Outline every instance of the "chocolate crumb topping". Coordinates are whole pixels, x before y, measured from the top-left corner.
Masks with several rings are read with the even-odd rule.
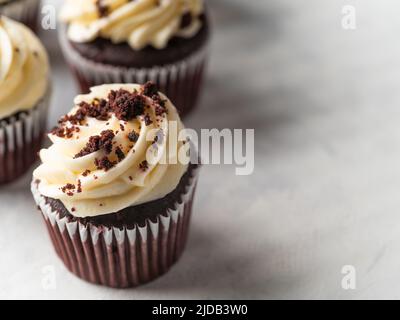
[[[78,153],[74,156],[74,159],[80,158],[90,154],[98,151],[99,149],[100,151],[100,136],[91,136],[89,139],[89,141],[85,147]]]
[[[165,106],[158,104],[157,106],[156,104],[155,110],[156,116],[161,116],[165,114],[167,114],[167,110]]]
[[[144,118],[144,119],[146,126],[148,126],[152,124],[153,122],[148,114],[146,114]]]
[[[90,136],[89,141],[85,147],[79,153],[74,156],[74,159],[76,159],[90,154],[96,152],[100,150],[104,150],[106,154],[110,154],[112,151],[113,145],[112,147],[112,142],[115,136],[114,132],[111,130],[106,130],[102,132],[101,132],[100,136]]]
[[[71,190],[75,189],[75,185],[74,185],[70,183],[67,184],[63,187],[60,189],[64,192],[67,190]]]
[[[136,143],[137,142],[139,138],[139,134],[134,131],[130,132],[128,135],[128,139],[132,142]]]
[[[81,111],[80,112],[85,115],[90,117],[95,118],[98,120],[102,120],[104,121],[109,119],[109,113],[111,110],[109,105],[105,99],[94,99],[92,103],[90,104],[86,102],[81,102],[79,105]]]
[[[89,126],[89,122],[85,121],[88,117],[103,121],[110,125],[110,120],[113,115],[121,122],[117,131],[106,130],[97,135],[89,137],[88,141],[84,148],[77,153],[73,158],[75,159],[89,155],[98,151],[102,151],[102,155],[94,160],[97,169],[107,171],[126,158],[125,152],[121,145],[117,144],[115,137],[119,132],[127,131],[128,122],[135,118],[144,122],[146,126],[150,126],[155,121],[160,122],[164,120],[158,116],[164,116],[168,111],[166,107],[166,100],[163,100],[158,92],[158,88],[156,84],[152,82],[148,82],[138,90],[129,91],[124,89],[115,90],[111,90],[106,99],[99,98],[95,98],[90,102],[81,101],[78,105],[74,114],[67,114],[59,120],[59,126],[53,129],[51,133],[62,138],[70,138],[75,137],[79,139],[81,135],[75,134],[81,132],[80,126]],[[64,193],[73,195],[76,192],[81,193],[82,189],[81,181],[78,181],[77,186],[73,185],[67,185],[62,188]],[[133,130],[125,136],[133,143],[129,147],[131,150],[139,139],[139,133]],[[139,164],[140,169],[144,171],[148,169],[149,165],[146,160]],[[92,171],[86,169],[81,175],[86,178]],[[157,117],[154,121],[151,116],[151,110],[146,109],[153,109]],[[160,142],[160,137],[156,137],[153,143]],[[115,160],[109,156],[114,150]],[[95,175],[93,179],[98,179]],[[141,130],[141,124],[138,129]]]
[[[148,97],[153,97],[155,95],[159,96],[158,95],[158,91],[159,91],[157,86],[154,82],[150,82],[150,81],[145,84],[144,83],[143,90],[143,94]]]
[[[68,195],[69,196],[73,196],[73,190],[75,190],[76,186],[70,183],[69,183],[64,186],[60,188],[62,192]]]
[[[167,100],[162,99],[160,95],[158,94],[154,95],[153,94],[152,99],[153,101],[163,107],[165,107],[165,103],[166,105]]]
[[[116,154],[119,161],[120,162],[125,158],[125,154],[124,153],[120,147],[117,147],[115,150],[115,154]]]
[[[108,16],[109,12],[109,7],[103,3],[103,0],[96,0],[96,5],[99,17],[104,17]]]
[[[95,164],[98,170],[103,170],[107,171],[114,167],[117,164],[114,162],[110,161],[108,157],[104,157],[100,159],[95,159]]]
[[[85,170],[82,174],[82,176],[87,177],[91,172],[91,171],[87,169],[88,170]]]
[[[168,111],[166,107],[166,100],[161,99],[160,95],[157,94],[152,96],[152,100],[154,101],[155,106],[155,110],[156,116],[161,116],[168,113]]]
[[[85,118],[86,114],[82,112],[82,109],[78,109],[78,111],[73,115],[66,115],[61,118],[58,122],[60,125],[64,125],[66,122],[70,122],[71,124],[76,125],[81,124]]]
[[[111,91],[106,99],[95,99],[90,103],[83,101],[79,103],[77,111],[72,115],[66,115],[59,120],[59,127],[54,128],[51,133],[63,138],[72,138],[74,133],[80,131],[79,125],[89,125],[84,121],[87,116],[102,121],[110,119],[112,112],[120,120],[127,122],[136,117],[144,115],[146,107],[151,108],[147,105],[145,96],[150,97],[153,101],[153,105],[156,115],[160,116],[168,112],[165,106],[166,100],[161,99],[156,85],[152,82],[147,82],[141,89],[142,95],[136,91],[132,92],[122,89]],[[152,121],[147,113],[144,118],[146,125],[150,125]],[[122,123],[119,128],[123,131],[126,129]],[[65,127],[67,122],[71,123],[73,127]]]
[[[100,147],[105,150],[106,154],[108,154],[112,152],[112,148],[113,148],[112,142],[115,136],[114,132],[111,130],[106,130],[102,132],[101,133],[100,137],[101,141],[100,140],[101,145]]]

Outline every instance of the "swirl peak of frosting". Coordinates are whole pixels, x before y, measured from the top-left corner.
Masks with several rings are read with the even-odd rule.
[[[69,24],[68,29],[68,36],[71,41],[82,43],[90,42],[99,37],[109,39],[114,43],[127,42],[133,49],[138,50],[150,45],[157,49],[164,49],[172,37],[179,37],[190,38],[196,35],[202,26],[201,17],[204,10],[203,0],[80,0],[67,0],[61,11],[61,20]]]
[[[95,216],[114,213],[131,206],[162,198],[174,190],[187,169],[187,165],[174,160],[178,157],[177,152],[170,152],[171,139],[178,139],[169,134],[170,121],[176,122],[178,132],[184,128],[175,108],[169,100],[159,92],[153,82],[145,85],[123,84],[104,85],[91,88],[91,93],[78,96],[75,100],[75,106],[72,111],[60,119],[59,125],[50,132],[49,137],[53,144],[50,148],[39,151],[42,165],[34,171],[34,178],[39,181],[39,190],[42,195],[60,200],[71,214],[80,217]],[[186,143],[177,141],[178,146]],[[162,161],[167,157],[168,161]]]
[[[45,49],[39,40],[30,29],[20,23],[0,15],[0,119],[14,114],[20,111],[28,110],[34,107],[45,94],[48,87],[48,80],[49,66],[48,57]]]

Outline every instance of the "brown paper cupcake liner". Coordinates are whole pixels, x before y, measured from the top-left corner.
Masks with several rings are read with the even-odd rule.
[[[15,20],[19,21],[30,27],[33,31],[37,31],[38,25],[38,17],[41,0],[15,0],[8,3],[0,4],[0,13]]]
[[[173,102],[182,116],[186,115],[195,108],[202,88],[204,74],[207,62],[208,50],[206,45],[201,49],[184,60],[176,63],[162,66],[157,66],[150,68],[132,68],[120,67],[93,62],[81,56],[71,45],[68,39],[65,25],[60,25],[59,37],[61,46],[65,57],[69,65],[79,84],[81,91],[85,93],[90,91],[90,87],[103,84],[116,83],[136,83],[143,84],[148,81],[152,81],[156,83],[161,91]]]
[[[40,193],[35,182],[31,185],[34,198],[43,215],[51,239],[57,253],[69,271],[86,281],[115,288],[124,288],[135,287],[153,280],[167,272],[174,263],[179,259],[187,242],[193,199],[197,183],[198,169],[194,169],[188,184],[178,201],[165,212],[160,212],[155,221],[147,219],[143,225],[135,225],[134,229],[98,227],[90,223],[85,225],[77,221],[73,222],[68,217],[60,218],[59,214],[53,210]]]
[[[25,173],[37,159],[37,154],[40,149],[46,129],[47,114],[50,98],[50,91],[49,89],[44,98],[31,110],[21,112],[6,119],[0,121],[0,185],[13,181]]]

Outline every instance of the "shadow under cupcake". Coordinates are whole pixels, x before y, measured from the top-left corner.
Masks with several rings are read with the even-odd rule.
[[[61,13],[61,24],[59,28],[59,39],[66,59],[76,77],[82,93],[88,92],[91,86],[107,83],[144,83],[148,81],[154,81],[177,107],[182,117],[187,114],[196,106],[201,91],[206,64],[209,33],[209,24],[204,6],[203,0],[141,0],[112,1],[107,5],[103,5],[99,2],[83,2],[66,1]]]

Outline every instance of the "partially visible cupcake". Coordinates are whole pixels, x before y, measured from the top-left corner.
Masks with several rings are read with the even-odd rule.
[[[46,127],[46,122],[50,91],[49,86],[49,64],[46,50],[31,30],[24,25],[0,15],[0,149],[0,184],[11,182],[26,172],[37,158],[37,153],[40,149]]]
[[[40,4],[42,0],[0,0],[0,15],[2,14],[8,17],[18,21],[26,25],[35,31],[37,30],[38,18]]]
[[[91,88],[91,93],[76,97],[73,110],[59,121],[59,126],[53,129],[49,135],[52,144],[50,148],[41,150],[40,154],[42,165],[33,172],[32,192],[45,220],[50,237],[57,253],[69,270],[81,278],[90,282],[118,288],[133,287],[150,281],[166,272],[182,254],[187,238],[198,169],[197,164],[191,164],[187,155],[189,144],[176,134],[182,133],[183,127],[175,108],[167,98],[158,92],[155,84],[149,83],[143,86],[130,84],[103,85]]]
[[[82,92],[88,92],[91,86],[107,83],[144,83],[148,81],[154,81],[177,107],[181,115],[185,115],[195,107],[202,86],[203,74],[206,63],[209,26],[203,0],[66,0],[61,12],[60,41],[66,58],[78,80]]]

